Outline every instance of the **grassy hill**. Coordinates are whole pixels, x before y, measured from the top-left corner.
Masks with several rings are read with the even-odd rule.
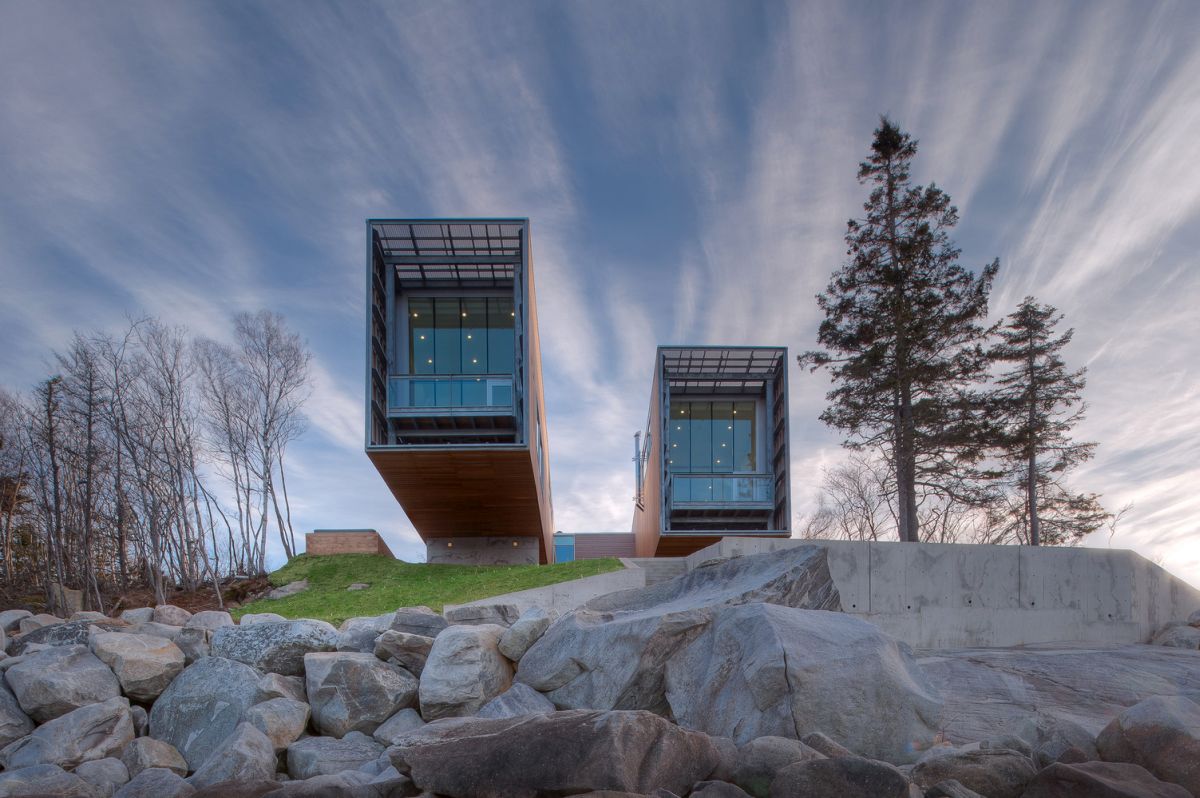
[[[348,617],[378,615],[405,606],[424,605],[440,612],[445,604],[458,604],[505,593],[548,585],[621,569],[621,563],[615,558],[578,561],[552,565],[492,566],[436,565],[405,562],[375,555],[345,555],[317,556],[299,555],[268,578],[276,586],[307,578],[310,587],[302,593],[278,600],[261,599],[231,611],[236,618],[246,613],[273,612],[291,618],[316,618],[339,624]],[[353,583],[369,584],[367,589],[350,591],[346,588]]]

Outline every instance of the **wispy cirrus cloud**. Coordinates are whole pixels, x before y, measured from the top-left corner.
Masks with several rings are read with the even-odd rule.
[[[232,6],[183,6],[132,2],[93,8],[47,2],[6,8],[0,31],[0,269],[0,333],[8,343],[0,377],[13,388],[31,384],[74,328],[112,328],[128,314],[152,313],[206,335],[227,336],[230,313],[264,306],[285,312],[316,354],[311,433],[296,445],[292,491],[302,526],[377,526],[406,557],[421,552],[416,536],[362,454],[363,220],[371,216],[527,215],[532,219],[557,519],[565,530],[623,530],[631,518],[631,436],[645,421],[654,346],[659,343],[785,343],[795,352],[813,346],[818,318],[814,297],[843,258],[843,226],[866,196],[853,177],[879,113],[890,113],[922,141],[916,179],[934,180],[952,194],[964,217],[957,236],[969,265],[1003,259],[992,307],[1001,315],[1028,292],[1059,306],[1078,331],[1069,357],[1090,367],[1090,414],[1079,434],[1102,443],[1096,460],[1078,475],[1079,488],[1102,491],[1113,508],[1133,503],[1112,544],[1132,546],[1200,580],[1197,372],[1200,227],[1199,46],[1189,38],[1200,13],[1188,5],[1099,3],[1053,5],[639,3],[613,4],[344,4],[262,2]],[[827,381],[792,368],[794,508],[809,510],[823,466],[840,459],[836,435],[817,422]]]

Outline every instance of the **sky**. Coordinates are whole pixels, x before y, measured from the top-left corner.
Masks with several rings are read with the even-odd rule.
[[[569,532],[628,531],[633,513],[632,435],[644,425],[657,344],[785,345],[794,354],[814,346],[820,315],[814,298],[843,260],[845,226],[867,196],[854,177],[882,113],[921,141],[913,176],[949,192],[962,217],[954,235],[966,266],[1002,262],[990,308],[999,319],[1029,293],[1060,308],[1077,332],[1065,358],[1088,369],[1088,415],[1077,437],[1099,442],[1096,458],[1074,475],[1075,488],[1102,493],[1109,510],[1132,506],[1114,533],[1098,532],[1085,545],[1132,548],[1200,586],[1200,79],[1200,4],[1189,2],[628,2],[122,2],[0,2],[0,386],[25,391],[50,372],[51,355],[78,330],[116,330],[128,316],[155,315],[209,337],[228,338],[233,313],[266,307],[284,314],[315,353],[308,431],[290,450],[288,480],[298,529],[376,527],[400,558],[421,559],[421,542],[363,453],[364,219],[374,217],[522,216],[530,218],[542,341],[556,528]],[[792,363],[790,373],[793,509],[798,517],[813,509],[823,468],[843,460],[839,434],[817,421],[829,384]]]

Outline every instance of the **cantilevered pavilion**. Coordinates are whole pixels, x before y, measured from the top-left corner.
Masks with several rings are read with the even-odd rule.
[[[638,557],[687,555],[727,536],[789,537],[790,533],[787,368],[786,347],[669,347],[658,347],[646,430],[638,438],[634,529]]]
[[[367,267],[366,452],[426,544],[429,562],[500,563],[546,563],[553,559],[553,530],[547,439],[531,249],[528,219],[373,219],[367,221]]]

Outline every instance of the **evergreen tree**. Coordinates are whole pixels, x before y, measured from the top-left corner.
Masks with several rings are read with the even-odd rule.
[[[1030,545],[1057,544],[1073,540],[1101,527],[1111,517],[1100,505],[1096,494],[1072,494],[1065,485],[1065,478],[1076,466],[1092,457],[1096,444],[1071,441],[1071,428],[1084,417],[1086,406],[1081,396],[1086,383],[1085,368],[1069,372],[1060,353],[1073,338],[1072,328],[1057,336],[1054,329],[1063,318],[1053,306],[1038,304],[1033,297],[1026,297],[998,332],[998,341],[988,352],[993,362],[1012,366],[997,377],[994,403],[1000,424],[998,443],[1001,467],[997,477],[1023,500],[999,506],[999,523],[1018,525],[1018,539],[1027,540]]]
[[[859,166],[858,181],[871,187],[864,218],[849,220],[845,237],[848,259],[817,299],[825,314],[817,340],[826,349],[800,355],[801,366],[830,368],[835,387],[826,395],[831,405],[820,415],[824,422],[847,433],[846,445],[855,448],[876,447],[888,458],[895,477],[899,534],[901,541],[919,541],[917,487],[935,488],[956,501],[973,502],[981,500],[971,467],[978,459],[977,403],[971,389],[986,376],[985,330],[981,325],[998,262],[990,263],[978,276],[959,265],[959,253],[947,234],[958,218],[949,196],[932,184],[926,187],[911,184],[910,169],[918,143],[885,117],[875,134],[869,158]]]

